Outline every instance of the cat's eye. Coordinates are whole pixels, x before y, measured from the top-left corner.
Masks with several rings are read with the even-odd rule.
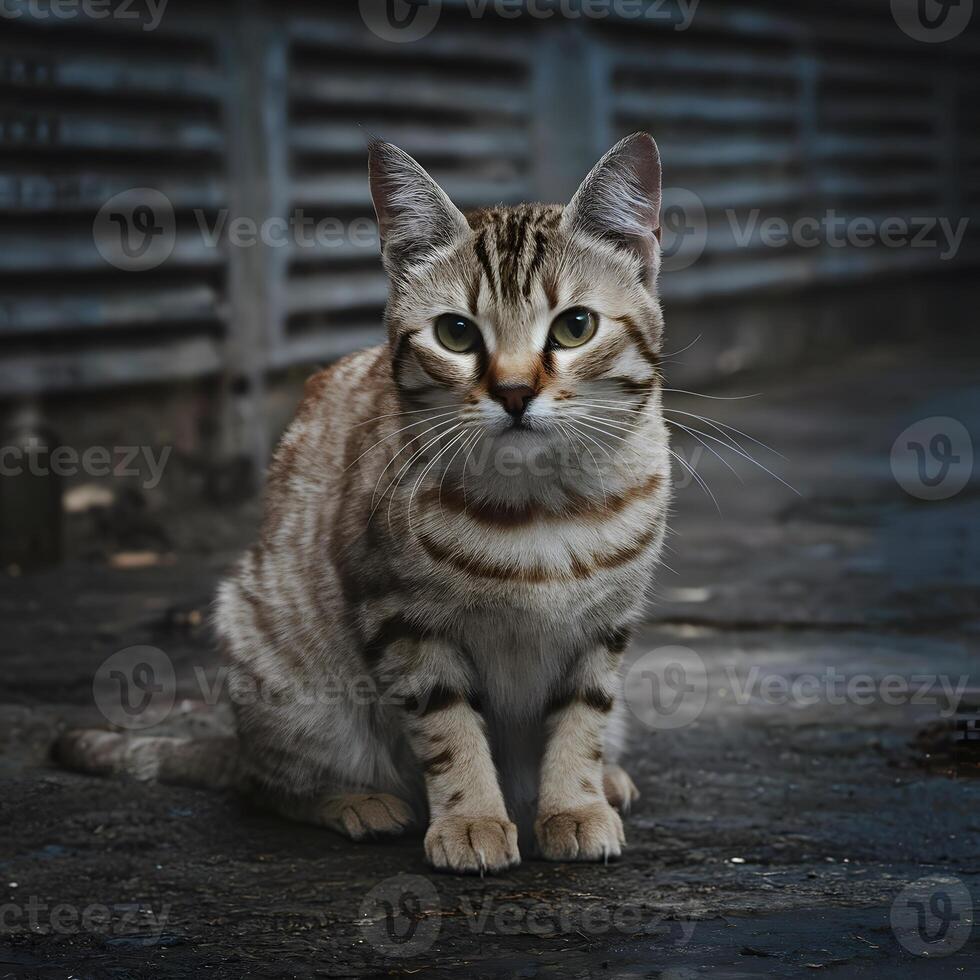
[[[456,353],[466,353],[475,350],[481,342],[481,336],[478,327],[469,319],[460,315],[447,313],[439,316],[435,322],[435,334],[440,344],[449,350]]]
[[[549,338],[555,345],[565,348],[573,348],[583,345],[595,334],[598,324],[598,316],[592,311],[583,307],[570,309],[560,314],[553,322],[550,329]]]

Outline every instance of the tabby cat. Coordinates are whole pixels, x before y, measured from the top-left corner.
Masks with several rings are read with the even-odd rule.
[[[426,815],[425,854],[434,867],[459,872],[496,872],[518,864],[521,851],[554,860],[609,860],[625,846],[621,818],[637,791],[617,762],[625,732],[619,667],[664,537],[670,480],[668,438],[661,411],[660,354],[663,321],[656,288],[659,260],[661,163],[654,139],[640,132],[619,142],[598,162],[568,205],[519,205],[463,213],[408,154],[380,140],[370,146],[369,175],[390,285],[386,316],[388,342],[345,358],[313,377],[271,464],[260,538],[219,591],[215,621],[236,683],[238,739],[209,745],[184,739],[75,732],[62,740],[62,758],[89,771],[125,771],[152,778],[249,786],[284,816],[333,828],[355,840],[399,833]]]

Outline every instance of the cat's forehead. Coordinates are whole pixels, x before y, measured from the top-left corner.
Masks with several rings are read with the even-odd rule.
[[[486,208],[467,213],[466,218],[474,234],[465,251],[469,259],[471,280],[469,286],[471,311],[475,313],[477,306],[491,306],[511,309],[529,303],[539,283],[547,295],[555,292],[556,284],[548,279],[550,272],[548,260],[554,256],[562,237],[559,227],[564,208],[560,205],[523,204],[515,206]]]

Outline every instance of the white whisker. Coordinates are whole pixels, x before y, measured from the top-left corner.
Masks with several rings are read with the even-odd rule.
[[[415,460],[422,457],[429,447],[436,444],[443,438],[449,435],[465,424],[460,421],[447,430],[439,433],[416,451],[409,459],[386,489],[381,499],[390,492],[390,497],[387,512],[387,522],[390,531],[392,509],[397,493],[398,487],[407,472]]]
[[[701,439],[700,435],[708,435],[703,433],[699,434],[698,431],[689,428],[681,423],[671,420],[665,420],[670,424],[676,426],[691,435],[736,476],[740,483],[744,483],[743,479],[730,463],[721,456],[716,450]],[[725,442],[721,445],[727,445]],[[728,448],[733,448],[729,445]]]
[[[407,510],[407,517],[410,533],[414,533],[412,522],[412,508],[414,498],[426,475],[438,462],[441,457],[458,441],[465,438],[469,435],[462,423],[463,431],[458,433],[443,447],[438,451],[434,457],[422,471],[410,495]]]
[[[392,413],[376,416],[358,423],[353,427],[359,427],[383,419],[415,414],[419,414],[434,411],[433,407],[428,409],[421,409],[402,412]],[[435,408],[442,408],[446,406],[435,406]],[[458,407],[451,410],[458,411]]]
[[[369,521],[376,509],[375,502],[377,495],[378,489],[385,474],[395,461],[412,443],[417,441],[429,433],[435,431],[443,426],[451,424],[453,420],[444,420],[436,423],[406,442],[392,457],[381,472],[379,476],[371,498],[372,510],[369,516]]]
[[[444,413],[417,420],[407,425],[384,437],[359,455],[344,471],[345,472],[352,467],[371,451],[396,435],[412,428],[416,425],[424,424],[445,416],[456,414],[457,410],[454,409],[450,412]]]
[[[676,393],[689,395],[714,400],[742,400],[759,397],[762,393],[756,393],[739,396],[722,396],[710,395],[682,389],[668,388],[663,388],[662,391],[670,393]]]
[[[799,496],[803,496],[798,490],[774,473],[764,465],[748,454],[736,448],[716,437],[698,430],[689,429],[678,422],[672,422],[670,423],[692,433],[697,432],[701,435],[718,443],[741,456],[775,479],[778,482],[786,487]]]
[[[702,477],[681,456],[668,446],[665,446],[668,452],[684,466],[712,500],[719,513],[721,513],[721,509],[714,495]],[[618,439],[624,443],[630,448],[628,440],[611,432],[603,432],[604,435]],[[611,424],[602,419],[601,424],[606,425]],[[637,456],[641,458],[639,453],[634,450]],[[579,424],[588,424],[582,422]],[[600,428],[596,431],[602,431]]]

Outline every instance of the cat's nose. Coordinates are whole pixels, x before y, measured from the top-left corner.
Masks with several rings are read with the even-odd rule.
[[[537,394],[537,390],[527,385],[517,384],[496,385],[490,389],[491,396],[501,404],[505,409],[516,421],[520,420],[530,403]]]

